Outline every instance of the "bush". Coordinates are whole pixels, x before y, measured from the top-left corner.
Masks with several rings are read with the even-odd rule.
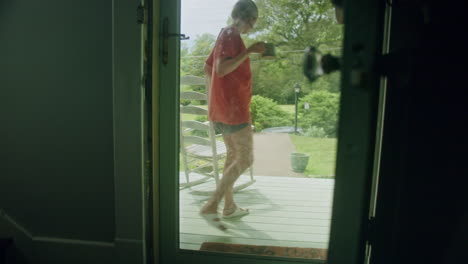
[[[300,127],[307,131],[315,127],[323,129],[328,137],[336,137],[339,108],[339,93],[331,93],[327,91],[315,91],[300,99],[298,121]],[[309,103],[309,109],[304,109],[304,104]]]
[[[191,100],[183,99],[181,99],[180,102],[181,105],[186,106],[191,104]]]
[[[304,135],[309,137],[318,138],[327,138],[327,134],[324,129],[320,127],[312,126],[312,127],[305,129]]]
[[[208,135],[207,131],[200,130],[196,130],[196,129],[191,132],[191,135],[196,136],[204,137],[208,137]],[[204,122],[206,122],[208,120],[206,116],[197,116],[196,118],[195,116],[195,121]]]
[[[271,99],[263,97],[259,95],[256,95],[252,97],[250,109],[251,107],[251,111],[252,121],[256,132],[260,131],[266,128],[275,127],[288,126],[292,125],[292,118],[291,114],[281,109],[277,103]]]

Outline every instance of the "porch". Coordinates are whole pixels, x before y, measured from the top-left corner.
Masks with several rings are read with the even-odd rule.
[[[250,209],[250,214],[239,219],[222,220],[228,228],[227,232],[208,225],[198,214],[201,207],[207,200],[208,196],[201,193],[215,189],[214,180],[189,188],[180,190],[180,249],[198,250],[203,242],[214,242],[255,245],[310,248],[324,248],[328,247],[334,179],[286,177],[278,176],[255,176],[256,183],[235,194],[235,199],[239,206]],[[235,185],[250,181],[250,176],[242,175]],[[179,177],[182,183],[185,179],[182,171]]]

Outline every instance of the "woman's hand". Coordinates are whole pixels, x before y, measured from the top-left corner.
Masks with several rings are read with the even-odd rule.
[[[215,70],[216,74],[220,77],[222,77],[228,74],[236,69],[244,60],[248,58],[250,53],[264,53],[266,49],[265,44],[264,42],[258,42],[253,44],[248,48],[235,57],[231,58],[218,59],[215,63]]]
[[[253,44],[246,50],[250,53],[260,53],[260,54],[265,52],[266,48],[265,46],[265,42],[258,42]]]

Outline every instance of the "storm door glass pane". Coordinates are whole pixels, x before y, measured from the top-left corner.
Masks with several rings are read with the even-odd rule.
[[[179,233],[180,249],[308,259],[326,259],[329,236],[334,184],[338,113],[340,93],[340,74],[335,71],[312,80],[303,75],[305,49],[313,45],[319,57],[329,54],[336,58],[340,56],[342,41],[342,25],[337,24],[334,8],[329,1],[257,0],[258,13],[240,8],[240,13],[250,16],[248,32],[242,32],[242,23],[230,16],[237,0],[181,0],[181,32],[191,38],[181,41],[180,60],[180,139],[179,190],[180,212]],[[244,63],[223,75],[223,67],[216,68],[218,62],[228,62],[258,41],[268,43],[274,48],[268,48],[269,56],[253,52]],[[213,59],[209,58],[214,48]]]

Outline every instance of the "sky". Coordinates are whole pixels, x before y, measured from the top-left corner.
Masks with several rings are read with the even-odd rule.
[[[226,23],[230,15],[233,6],[237,0],[181,0],[181,33],[190,36],[190,40],[187,41],[190,47],[192,42],[195,37],[204,33],[210,33],[213,35],[217,36],[221,28],[226,26]]]

